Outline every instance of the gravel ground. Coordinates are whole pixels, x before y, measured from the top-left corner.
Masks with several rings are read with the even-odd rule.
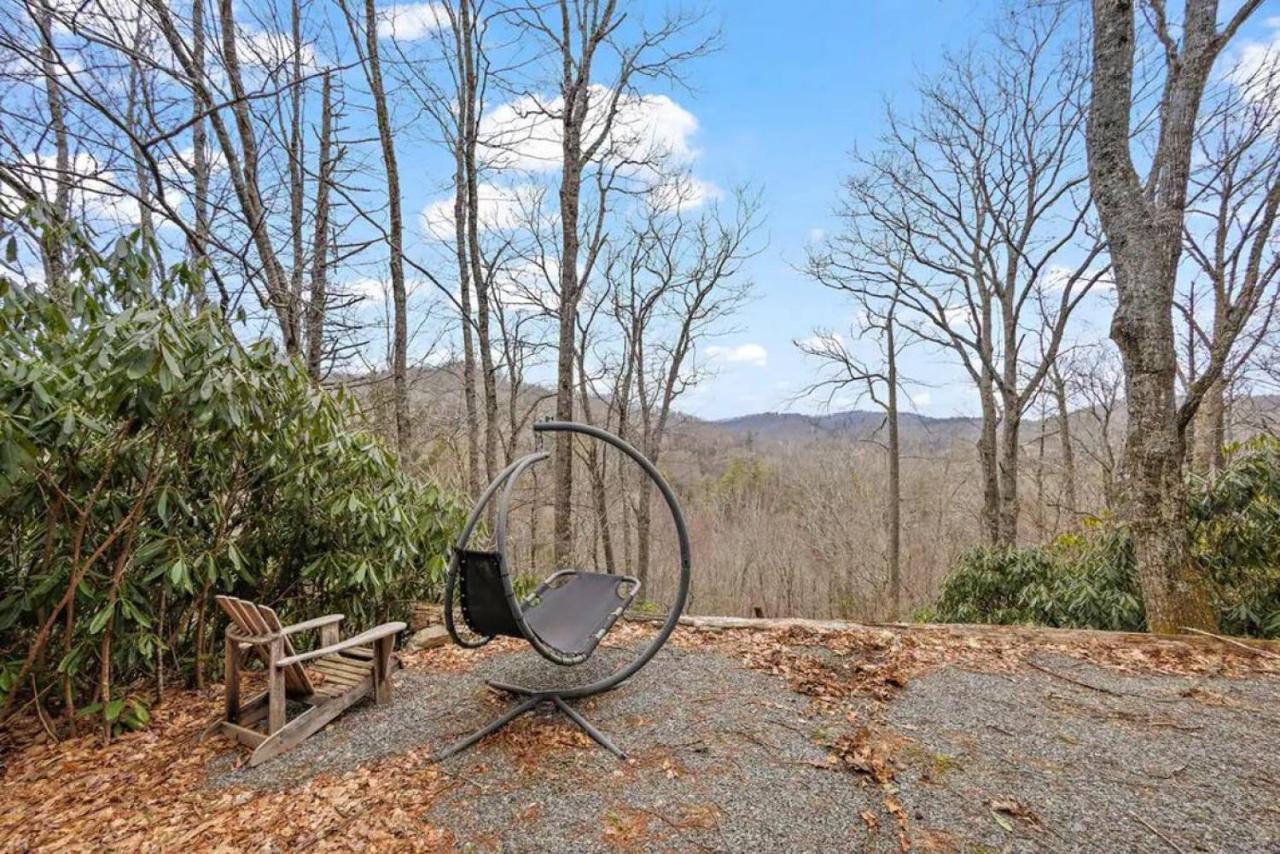
[[[1040,654],[1016,673],[977,672],[950,666],[920,677],[883,705],[859,694],[820,708],[790,689],[785,678],[746,669],[737,659],[709,649],[669,645],[626,686],[574,705],[630,754],[620,763],[547,706],[439,766],[445,787],[421,816],[424,822],[451,831],[464,849],[519,851],[673,850],[762,851],[896,851],[899,817],[918,849],[965,851],[1280,851],[1280,679],[1260,676],[1247,679],[1136,676],[1058,655]],[[501,714],[514,701],[483,686],[484,678],[545,687],[596,679],[629,660],[630,650],[612,646],[575,669],[556,668],[528,650],[477,656],[469,673],[434,672],[431,658],[397,674],[393,704],[358,707],[286,755],[256,769],[233,769],[230,754],[212,769],[211,785],[274,789],[296,787],[319,773],[348,771],[388,755],[439,749]],[[894,779],[881,788],[865,776],[833,767],[825,743],[849,744],[850,722],[871,725],[876,759],[889,757]],[[792,652],[820,657],[843,654],[806,646]],[[904,809],[896,817],[885,810],[896,799]]]
[[[916,828],[958,848],[971,850],[1180,851],[1280,852],[1280,681],[1131,676],[1063,657],[1039,656],[1032,661],[1059,676],[1031,668],[1013,675],[969,672],[949,667],[914,682],[888,709],[887,723],[912,741],[899,755],[906,768],[897,776],[903,802],[914,814]]]
[[[524,716],[497,735],[438,766],[456,782],[436,802],[423,819],[483,848],[517,851],[607,850],[619,846],[655,850],[779,851],[890,850],[894,842],[886,828],[870,836],[860,813],[878,809],[884,795],[851,775],[825,766],[829,754],[814,739],[830,737],[829,725],[811,716],[807,699],[789,691],[783,679],[747,670],[723,654],[667,647],[631,681],[611,693],[575,703],[579,710],[630,754],[626,763],[597,747],[562,717],[547,710]],[[345,771],[385,755],[423,747],[439,748],[480,727],[509,707],[510,700],[483,687],[484,677],[541,687],[600,676],[629,657],[623,649],[602,649],[586,664],[568,672],[527,651],[484,658],[467,674],[433,674],[409,669],[396,674],[394,703],[386,706],[361,705],[281,758],[254,769],[232,770],[229,759],[213,774],[212,784],[287,789],[319,773]]]

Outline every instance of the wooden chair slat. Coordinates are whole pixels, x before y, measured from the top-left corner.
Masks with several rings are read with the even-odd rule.
[[[214,598],[229,617],[244,634],[251,636],[264,636],[272,633],[272,629],[262,619],[257,610],[257,606],[250,602],[230,596],[219,596]],[[284,677],[291,693],[305,693],[309,685],[287,671]],[[269,644],[260,643],[251,645],[265,667],[268,663],[270,656]],[[292,654],[286,638],[285,656]]]
[[[312,662],[314,666],[337,671],[347,672],[360,677],[367,675],[373,668],[372,661],[366,662],[354,663],[335,656],[327,656]]]
[[[310,694],[315,690],[304,668],[299,665],[286,665],[285,670],[285,678],[291,692],[302,694]],[[244,603],[255,608],[258,618],[266,628],[268,632],[282,632],[283,626],[273,609],[267,606],[259,605],[255,606],[251,603]],[[285,658],[297,654],[290,639],[287,635],[283,640]]]
[[[324,683],[331,683],[336,682],[340,683],[353,684],[369,674],[359,675],[344,671],[316,670],[317,674],[323,677]]]

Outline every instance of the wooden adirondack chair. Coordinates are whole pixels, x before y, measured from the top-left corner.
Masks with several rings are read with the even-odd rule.
[[[391,699],[390,667],[394,635],[406,628],[403,622],[386,623],[340,642],[337,628],[344,615],[332,614],[284,628],[273,609],[231,596],[217,596],[215,600],[231,620],[226,630],[226,717],[217,725],[222,732],[253,748],[249,763],[252,767],[293,748],[367,695],[380,705]],[[244,651],[255,651],[267,669],[268,689],[241,706],[239,677]],[[297,654],[290,639],[292,635],[309,630],[319,630],[320,648]],[[286,721],[286,700],[299,701],[311,707],[290,721]],[[302,666],[309,661],[312,673]]]

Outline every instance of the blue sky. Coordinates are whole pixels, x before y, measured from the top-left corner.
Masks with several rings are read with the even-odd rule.
[[[881,130],[885,100],[909,113],[914,82],[939,70],[944,53],[972,44],[997,14],[1008,14],[1008,0],[790,0],[786,3],[740,0],[638,0],[640,14],[660,15],[670,3],[707,10],[708,23],[722,30],[722,49],[689,64],[684,73],[691,90],[650,88],[644,94],[674,98],[661,121],[680,129],[678,142],[695,177],[723,191],[745,183],[761,189],[768,246],[748,263],[755,296],[716,340],[705,342],[698,357],[717,371],[678,402],[679,409],[704,417],[721,418],[763,410],[821,410],[821,400],[795,400],[819,366],[799,353],[792,342],[822,328],[849,334],[854,307],[797,272],[807,244],[837,227],[833,214],[854,145],[871,145]],[[398,101],[397,140],[410,254],[444,272],[453,264],[449,248],[422,228],[420,213],[435,203],[450,209],[452,164],[429,121],[392,82],[392,101]],[[920,346],[905,355],[902,370],[915,410],[938,417],[975,413],[976,402],[969,379],[951,358]],[[1236,56],[1280,46],[1280,0],[1267,0],[1231,49]],[[249,40],[282,41],[280,7],[238,0],[236,13]],[[441,343],[438,330],[448,309],[428,310],[440,296],[427,287],[414,297],[421,314],[410,321],[419,358]],[[367,165],[377,165],[375,135],[356,80],[350,92],[349,132]],[[1105,338],[1110,313],[1109,296],[1092,294],[1073,322],[1075,340]],[[371,253],[351,271],[351,283],[374,295],[386,270],[385,254]],[[410,9],[423,32],[440,25],[429,1],[378,0],[384,15]],[[335,18],[329,38],[316,45],[318,58],[347,35]],[[366,321],[382,313],[377,298],[365,305]],[[495,92],[487,106],[491,115],[504,107]],[[852,394],[833,401],[835,409],[853,406]],[[533,381],[548,381],[549,369],[530,375]],[[385,349],[373,331],[370,351]],[[528,170],[548,179],[545,166]],[[396,18],[395,28],[413,22]]]
[[[696,119],[697,130],[685,140],[693,150],[692,173],[723,191],[745,183],[762,190],[767,244],[747,270],[755,285],[753,298],[714,341],[705,342],[698,360],[714,372],[677,402],[678,409],[706,418],[723,418],[765,410],[818,411],[823,402],[795,398],[814,377],[816,362],[801,355],[792,344],[821,326],[849,333],[854,308],[797,271],[807,243],[834,227],[832,214],[854,143],[869,143],[880,131],[885,98],[908,105],[913,81],[936,70],[943,52],[968,44],[999,6],[999,0],[866,0],[862,2],[797,1],[784,4],[739,0],[709,0],[696,6],[707,9],[707,24],[721,29],[722,49],[685,66],[687,89],[649,88],[646,93],[668,95]],[[918,350],[908,355],[904,375],[920,380],[906,389],[921,413],[943,416],[972,413],[976,406],[966,374],[939,354]],[[414,138],[431,134],[407,121],[398,144],[405,190],[405,210],[416,213],[433,202],[449,209],[451,164],[437,146],[418,146]],[[448,249],[419,234],[411,242],[422,256],[448,264]],[[551,382],[550,365],[529,374],[533,381]],[[668,4],[658,0],[640,11],[660,15]],[[833,402],[833,409],[853,406],[851,394]],[[418,349],[435,341],[425,334]]]
[[[816,325],[846,330],[854,314],[851,306],[797,272],[807,244],[820,230],[831,229],[840,183],[850,169],[849,152],[855,142],[867,143],[879,132],[885,98],[903,99],[918,75],[935,71],[940,55],[971,40],[997,4],[980,0],[948,2],[825,2],[810,0],[776,4],[722,0],[715,12],[722,22],[724,50],[699,62],[692,73],[697,89],[686,104],[700,121],[698,171],[723,187],[746,181],[763,186],[770,246],[752,265],[757,296],[742,314],[737,331],[724,337],[723,345],[757,344],[765,349],[765,360],[721,365],[716,376],[688,396],[682,407],[699,416],[719,418],[761,410],[790,409],[811,412],[818,404],[791,402],[812,376],[816,364],[796,351],[792,340],[810,335]],[[969,408],[968,389],[959,372],[939,364],[936,354],[918,353],[910,358],[919,364],[908,371],[957,388],[951,395],[945,387],[914,391],[924,411],[942,415]]]
[[[831,227],[841,179],[850,171],[849,152],[855,143],[869,144],[879,132],[885,98],[909,109],[913,81],[936,70],[946,50],[964,48],[1005,5],[985,0],[829,2],[798,0],[782,4],[721,0],[715,10],[723,24],[724,50],[699,62],[690,74],[697,91],[680,101],[699,118],[697,172],[724,187],[746,180],[763,185],[771,245],[752,265],[757,295],[721,346],[757,345],[765,351],[737,364],[722,364],[717,376],[689,394],[681,407],[698,416],[720,418],[761,410],[815,411],[822,403],[794,399],[814,375],[815,363],[797,352],[792,343],[818,326],[847,331],[853,316],[851,306],[795,271],[807,242]],[[966,375],[944,354],[918,347],[904,357],[903,374],[917,381],[906,390],[920,413],[941,417],[976,413],[977,401]],[[1280,0],[1269,0],[1240,36],[1236,52],[1280,43]],[[1073,322],[1076,340],[1105,339],[1111,311],[1109,294],[1090,295]],[[833,409],[853,405],[848,397],[834,402]]]

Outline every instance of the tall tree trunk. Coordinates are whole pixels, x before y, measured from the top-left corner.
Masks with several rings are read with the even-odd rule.
[[[305,242],[303,238],[305,194],[304,160],[305,156],[305,136],[303,130],[303,96],[302,83],[301,12],[298,0],[292,0],[290,7],[292,54],[290,66],[290,84],[288,93],[289,125],[287,132],[289,191],[289,219],[292,262],[290,273],[288,312],[292,323],[302,326],[302,291],[305,275]]]
[[[238,54],[239,29],[234,18],[234,0],[219,0],[221,39],[224,69],[233,100],[232,109],[240,142],[239,151],[240,169],[235,166],[236,151],[221,125],[214,122],[243,211],[261,262],[269,306],[276,316],[281,332],[283,346],[288,355],[297,355],[300,351],[300,335],[296,319],[289,311],[288,285],[270,235],[266,206],[262,198],[259,180],[259,150],[247,92],[243,84]],[[181,39],[170,17],[166,14],[159,18],[171,46],[180,45]],[[212,104],[202,80],[192,81],[199,87],[201,99],[207,110]],[[153,0],[152,7],[158,11],[163,7]]]
[[[982,522],[989,543],[995,545],[1001,543],[999,472],[997,450],[997,428],[999,417],[990,378],[985,371],[979,386],[979,396],[981,408],[981,419],[980,434],[977,445],[983,492]]]
[[[1173,342],[1171,288],[1165,300],[1156,295],[1120,296],[1118,285],[1118,303],[1111,334],[1120,349],[1125,369],[1128,419],[1123,471],[1126,489],[1125,509],[1134,537],[1139,578],[1142,586],[1149,629],[1158,632],[1178,632],[1183,626],[1216,629],[1217,621],[1212,605],[1207,579],[1190,554],[1187,528],[1185,483],[1182,464],[1184,451],[1175,391],[1176,362]],[[1125,252],[1112,247],[1116,278],[1134,289],[1139,281],[1156,281],[1174,274],[1156,259],[1154,248],[1130,245]]]
[[[1173,298],[1181,253],[1189,175],[1197,116],[1212,64],[1233,31],[1259,4],[1251,0],[1235,13],[1227,31],[1217,33],[1217,0],[1186,0],[1179,44],[1166,37],[1167,77],[1158,110],[1159,140],[1153,156],[1151,186],[1144,186],[1132,161],[1131,146],[1136,11],[1132,0],[1093,0],[1093,67],[1087,147],[1091,188],[1111,251],[1116,285],[1116,308],[1110,334],[1123,355],[1129,418],[1123,467],[1128,491],[1126,509],[1133,536],[1148,625],[1153,632],[1177,632],[1183,626],[1214,631],[1217,621],[1207,579],[1190,554],[1186,521],[1186,487],[1182,472],[1186,424],[1195,406],[1180,411],[1176,397],[1176,348],[1172,320]]]
[[[66,223],[70,214],[71,174],[69,139],[61,90],[58,84],[52,45],[52,7],[48,0],[41,0],[38,13],[41,43],[40,52],[51,129],[54,135],[56,176],[53,203],[56,223]],[[55,300],[62,302],[65,298],[67,281],[66,261],[63,251],[63,242],[55,227],[46,228],[41,241],[41,254],[46,286]]]
[[[891,312],[885,326],[886,335],[885,346],[887,358],[887,394],[886,417],[888,424],[888,504],[886,518],[888,546],[887,550],[891,609],[891,619],[898,620],[902,611],[900,550],[901,532],[900,454],[897,357],[895,336],[896,332],[894,318]]]
[[[393,386],[393,410],[397,445],[402,454],[409,450],[411,429],[408,410],[407,351],[407,305],[403,251],[403,226],[398,168],[392,129],[378,51],[377,14],[374,0],[365,0],[365,41],[367,70],[382,153],[388,198],[389,223],[388,232],[393,309],[393,334],[391,367]]]
[[[580,292],[577,264],[579,249],[579,207],[581,166],[574,152],[580,151],[579,127],[571,122],[565,121],[565,136],[573,135],[572,142],[566,143],[559,199],[561,222],[560,298],[555,419],[570,422],[574,416],[574,378],[577,310]],[[573,462],[572,433],[559,431],[556,435],[554,462],[555,491],[554,496],[554,560],[557,567],[567,566],[572,560],[574,548],[572,522]],[[566,104],[566,117],[575,112]]]
[[[611,573],[617,571],[608,512],[607,492],[605,482],[605,458],[598,443],[592,441],[587,450],[587,471],[590,479],[595,516],[596,528],[603,551],[606,571]],[[583,419],[588,423],[594,423],[590,397],[590,388],[586,374],[584,354],[586,347],[586,334],[584,330],[583,339],[577,353],[579,376],[580,400]]]
[[[161,260],[151,208],[152,186],[143,151],[137,141],[131,141],[135,188],[139,219],[138,226],[142,241],[141,253],[151,261],[152,269],[148,276],[148,284],[158,279],[158,267]],[[146,99],[146,83],[139,60],[131,56],[129,63],[128,93],[126,97],[126,110],[125,123],[134,139],[146,137],[146,130],[140,127],[140,106]],[[138,22],[133,49],[136,53],[142,50],[143,25]]]
[[[1206,389],[1194,422],[1192,467],[1194,472],[1203,477],[1210,477],[1222,469],[1224,462],[1223,448],[1226,443],[1226,380],[1220,377],[1212,382]]]
[[[1000,436],[999,485],[999,544],[1013,546],[1018,543],[1018,525],[1020,513],[1020,499],[1018,493],[1021,417],[1020,404],[1015,395],[1006,394],[1003,401],[1003,413]]]
[[[207,261],[210,229],[209,196],[210,173],[206,124],[203,118],[204,107],[198,93],[193,92],[192,111],[196,118],[192,127],[192,158],[194,227],[188,250],[190,260],[197,263]],[[203,76],[205,63],[204,0],[195,0],[191,6],[192,61],[196,74]],[[192,296],[199,307],[208,303],[202,277]],[[228,300],[224,297],[221,307],[225,315],[229,310]]]
[[[332,150],[332,84],[330,72],[323,75],[321,96],[322,100],[314,226],[312,241],[312,264],[306,316],[307,356],[308,375],[318,384],[323,375],[323,354],[329,263],[328,259],[330,191],[334,165]]]
[[[1050,374],[1051,384],[1056,406],[1056,415],[1061,458],[1063,494],[1062,502],[1066,508],[1069,520],[1074,521],[1078,510],[1077,483],[1074,450],[1071,434],[1070,414],[1065,380],[1060,371],[1055,368]]]
[[[455,187],[454,210],[456,251],[459,280],[459,293],[463,348],[463,386],[467,452],[467,481],[469,494],[474,499],[480,495],[480,434],[476,398],[476,366],[471,291],[471,266],[469,256],[470,211],[469,186],[466,176],[466,129],[468,125],[465,94],[459,105],[458,137],[455,143]],[[457,39],[461,50],[461,35]]]
[[[480,106],[477,102],[479,87],[475,38],[477,29],[470,0],[459,0],[457,19],[461,34],[460,46],[462,95],[460,105],[463,133],[464,172],[468,210],[467,225],[467,247],[470,264],[470,278],[476,293],[476,333],[483,393],[485,422],[484,439],[484,466],[487,480],[495,477],[498,467],[498,403],[491,331],[492,313],[490,307],[490,272],[486,268],[480,247],[479,194],[479,166],[477,158]]]

